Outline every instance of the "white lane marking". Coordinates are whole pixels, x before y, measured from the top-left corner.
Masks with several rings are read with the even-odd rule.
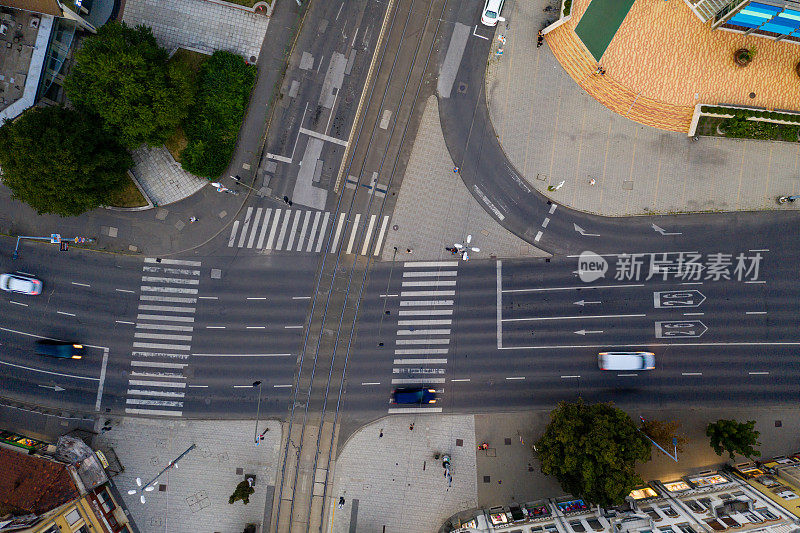
[[[378,296],[381,298],[386,298],[397,297],[400,295],[398,294],[382,294]]]
[[[414,365],[437,364],[447,364],[447,358],[432,359],[410,358],[408,359],[394,359],[393,362],[394,365]]]
[[[455,290],[433,290],[431,291],[401,291],[401,297],[412,297],[435,296],[455,296]]]
[[[188,385],[189,388],[209,388],[209,385]]]
[[[391,380],[391,384],[406,384],[425,383],[429,384],[438,383],[445,383],[445,378],[428,378],[422,377],[420,378],[396,378]]]
[[[621,314],[619,315],[600,315],[578,316],[545,317],[515,318],[511,318],[503,319],[503,321],[515,322],[522,321],[534,321],[557,320],[587,319],[621,318],[638,317],[645,317],[647,314]]]
[[[454,304],[454,300],[415,300],[411,301],[400,301],[400,307],[407,306],[451,306]]]
[[[380,382],[362,382],[361,385],[363,386],[380,385]]]
[[[419,414],[436,413],[442,413],[442,407],[432,407],[424,406],[426,407],[410,408],[388,408],[388,414],[406,414],[415,413]]]
[[[453,314],[453,310],[418,310],[401,310],[398,312],[399,316],[449,316]]]
[[[171,283],[185,285],[199,285],[199,279],[178,278],[162,277],[146,276],[142,276],[142,282],[165,283]]]
[[[237,220],[235,220],[232,225],[231,233],[229,237],[228,246],[229,247],[233,247],[235,243],[235,239],[240,222]]]
[[[301,329],[305,326],[301,325],[287,325],[283,327],[286,329]]]
[[[90,286],[92,285],[83,283],[75,282],[71,282],[72,285],[80,286],[85,287],[92,287]]]
[[[402,287],[424,287],[447,286],[456,286],[456,280],[426,280],[424,281],[402,281]]]
[[[69,316],[77,316],[73,313],[65,312],[61,311],[57,311],[57,315],[58,314]]]
[[[302,300],[309,299],[312,297],[310,296],[296,296],[291,298],[294,300]]]
[[[295,214],[292,224],[289,236],[289,239],[286,245],[286,250],[291,251],[293,247],[295,238],[297,234],[296,232],[298,224],[303,212],[298,209]]]
[[[102,396],[106,374],[107,365],[109,352],[109,348],[104,348],[104,351],[100,374],[97,394],[95,407],[96,411],[100,410]]]
[[[267,297],[248,297],[245,299],[250,300],[267,300]]]
[[[185,397],[185,393],[177,391],[146,390],[140,389],[128,389],[127,392],[128,395],[153,396],[156,397],[165,397],[180,398]]]
[[[184,368],[189,365],[186,363],[174,363],[150,361],[131,361],[131,366],[140,367],[146,367],[167,368],[180,369]]]
[[[452,271],[411,271],[403,272],[403,277],[429,277],[456,276],[458,272],[454,270]]]
[[[23,306],[27,307],[28,305],[29,304],[13,301],[14,300],[9,300],[9,303],[21,306]]]
[[[315,213],[305,251],[307,252],[311,252],[314,243],[319,222],[322,212],[320,211],[315,212]]]
[[[351,254],[352,250],[355,240],[358,229],[358,225],[360,221],[361,215],[359,212],[355,217],[354,221],[351,227],[352,227],[351,233],[348,245],[346,251],[347,254]]]
[[[395,341],[397,345],[432,344],[449,344],[451,339],[398,339]]]
[[[215,296],[198,296],[199,299],[203,299],[216,300],[219,298]]]
[[[158,263],[166,265],[180,265],[200,267],[203,264],[199,261],[182,260],[172,259],[165,259],[163,258],[159,260],[155,258],[145,258],[144,261],[146,263]]]
[[[186,388],[186,382],[168,381],[161,381],[139,380],[129,380],[129,385],[144,386],[153,386],[171,388]]]
[[[186,345],[164,344],[158,343],[142,343],[134,342],[132,347],[139,348],[161,349],[178,350],[184,350],[186,351],[190,350],[190,346]]]
[[[448,348],[414,348],[412,349],[395,349],[394,352],[395,355],[403,355],[438,354],[447,354],[449,350]]]
[[[196,303],[198,298],[190,297],[175,297],[152,295],[140,295],[140,301],[156,301],[174,303]]]
[[[702,282],[684,282],[680,284],[683,285],[701,285],[704,283]]]
[[[422,319],[420,320],[398,320],[398,326],[423,326],[446,325],[452,325],[452,319]]]
[[[705,314],[702,312],[686,312],[688,313],[683,313],[684,316],[702,316]]]
[[[281,217],[282,209],[276,209],[274,217],[272,220],[272,224],[267,242],[267,243],[264,249],[272,249],[273,247],[274,241]]]
[[[553,214],[555,211],[557,207],[557,204],[552,204],[549,211],[549,214]]]
[[[36,369],[31,367],[0,361],[0,364],[23,369],[31,371],[36,372],[65,377],[94,381],[100,381],[99,378],[80,376],[69,374],[48,371]]]
[[[253,388],[253,386],[251,385],[233,385],[233,388]]]
[[[156,287],[152,286],[141,286],[141,291],[154,292],[158,292],[178,294],[197,294],[199,289],[160,286]]]
[[[745,281],[745,283],[750,284],[764,284],[767,282],[764,280],[760,281]]]
[[[141,314],[137,314],[137,320],[147,320],[166,321],[189,322],[194,322],[194,317],[174,316],[163,315]]]
[[[309,130],[302,127],[298,130],[301,132],[312,137],[320,138],[319,139],[337,144],[347,147],[349,142],[343,140],[320,133],[313,130]]]
[[[747,315],[764,315],[768,313],[765,311],[752,311],[744,313]]]
[[[406,330],[398,330],[397,334],[400,335],[449,335],[451,331],[450,329],[423,329],[419,330],[415,329],[410,329]]]
[[[238,354],[232,353],[228,354],[212,353],[192,353],[191,356],[202,357],[279,357],[290,356],[293,354],[287,353],[264,353],[242,354]]]
[[[457,267],[460,263],[457,261],[408,261],[404,263],[404,268],[425,268],[448,267]]]
[[[364,240],[362,248],[361,255],[367,255],[368,248],[372,235],[376,218],[377,215],[373,214],[370,218]]]
[[[544,288],[518,289],[504,289],[503,293],[530,292],[557,291],[564,290],[584,290],[589,289],[612,288],[644,287],[646,284],[621,284],[619,285],[603,285],[593,286],[589,285],[570,287]]]
[[[121,324],[134,325],[134,322],[125,321],[117,320],[114,322]]]
[[[538,231],[534,239],[535,242],[539,242],[543,234],[543,232],[542,231]]]
[[[195,313],[196,309],[195,307],[188,307],[168,306],[154,305],[140,304],[138,307],[139,310],[150,311],[174,312],[177,313]]]
[[[702,372],[682,372],[681,374],[684,376],[701,376],[702,374]]]
[[[322,246],[324,242],[324,237],[327,226],[329,221],[329,217],[330,213],[326,212],[324,216],[320,231],[319,230],[317,242],[315,249],[315,252],[320,252]]]
[[[374,255],[378,256],[380,253],[382,245],[385,235],[388,223],[389,216],[384,216],[380,229],[377,235],[377,238],[374,250]]]
[[[206,329],[224,329],[227,327],[223,326],[206,326]]]
[[[272,208],[267,208],[264,214],[264,218],[261,225],[261,230],[255,247],[262,250],[267,230],[271,221]]]
[[[768,252],[771,250],[767,249],[751,249],[750,252]]]
[[[303,247],[303,243],[305,242],[305,236],[307,232],[310,219],[311,219],[312,211],[306,211],[305,214],[301,231],[298,239],[296,251],[302,251]]]
[[[252,248],[255,242],[255,239],[258,232],[260,218],[264,208],[257,208],[253,221],[251,233],[247,243],[247,248]]]
[[[560,375],[561,379],[573,379],[580,378],[580,375]]]
[[[136,292],[132,290],[128,290],[116,288],[115,291],[126,293],[134,293]]]
[[[334,239],[330,251],[332,253],[336,252],[345,218],[345,213],[340,213],[339,219],[334,236]]]
[[[470,378],[461,378],[457,379],[451,379],[451,382],[469,382],[471,381]]]
[[[248,207],[246,213],[243,223],[242,227],[242,231],[239,239],[238,246],[239,248],[243,247],[245,240],[247,237],[248,230],[251,222],[252,213],[253,211],[253,207]]]
[[[749,375],[769,375],[770,372],[766,371],[757,371],[753,372],[749,372]]]
[[[180,331],[189,332],[193,331],[193,326],[184,326],[168,324],[159,324],[139,323],[135,325],[137,329],[154,329],[161,330]]]
[[[171,334],[155,333],[140,332],[136,331],[134,335],[135,338],[152,339],[162,340],[181,341],[192,341],[192,335],[175,335]]]
[[[182,411],[173,411],[153,409],[126,408],[124,412],[131,414],[136,414],[150,416],[182,416]]]
[[[264,329],[267,327],[265,326],[246,326],[246,329]]]
[[[542,225],[542,227],[546,229],[550,221],[550,218],[548,217],[546,217],[543,222]]]
[[[275,245],[275,250],[281,250],[283,246],[284,239],[289,226],[289,221],[292,214],[292,210],[286,210],[285,215],[281,224],[281,228]]]
[[[523,376],[516,376],[514,377],[507,377],[504,379],[509,380],[523,380],[526,378]]]
[[[496,331],[497,345],[498,349],[502,348],[502,261],[498,259],[496,266]]]
[[[293,386],[290,384],[282,384],[278,385],[273,385],[274,388],[290,388]]]
[[[634,377],[638,376],[638,373],[627,373],[623,374],[617,374],[617,377]]]

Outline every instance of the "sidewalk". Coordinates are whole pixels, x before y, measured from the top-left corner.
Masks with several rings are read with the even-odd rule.
[[[268,524],[276,477],[281,439],[281,424],[276,421],[260,422],[259,432],[269,428],[259,446],[253,444],[254,421],[175,421],[136,419],[124,419],[110,431],[95,438],[95,448],[112,447],[125,470],[113,480],[139,529],[148,533],[241,533],[247,524]],[[157,480],[157,490],[145,493],[146,504],[140,503],[138,494],[128,495],[127,491],[136,487],[136,476],[146,484],[163,468],[192,444],[197,447],[180,460],[177,468],[170,469]],[[246,506],[240,501],[232,505],[227,502],[236,486],[248,474],[256,474],[255,490]]]
[[[491,54],[486,78],[487,99],[491,118],[500,142],[510,161],[535,188],[558,203],[588,212],[612,216],[705,211],[729,211],[791,208],[777,205],[775,199],[781,195],[800,193],[796,170],[800,152],[800,144],[704,137],[694,142],[684,134],[673,133],[644,126],[611,111],[584,91],[554,57],[549,45],[560,46],[559,32],[570,30],[562,27],[547,35],[544,46],[536,48],[536,34],[549,21],[557,18],[553,0],[507,3],[504,14],[509,23],[499,25],[493,37],[493,51],[498,45],[497,36],[504,35],[506,39],[502,56]],[[607,75],[595,83],[616,83],[615,72],[609,67]],[[556,185],[562,181],[566,182],[558,191],[548,192],[547,185]]]

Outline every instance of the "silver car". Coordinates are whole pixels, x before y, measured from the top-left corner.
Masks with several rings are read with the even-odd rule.
[[[602,352],[598,354],[598,365],[601,370],[613,371],[651,370],[655,368],[655,354],[651,352],[623,352]]]
[[[31,295],[37,295],[41,293],[42,289],[42,281],[27,275],[16,273],[7,273],[0,275],[0,287],[3,291]]]

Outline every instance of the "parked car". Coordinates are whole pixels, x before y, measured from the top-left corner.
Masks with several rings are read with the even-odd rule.
[[[651,370],[655,368],[655,354],[651,352],[623,352],[602,352],[598,354],[598,365],[601,370],[614,371],[639,370]]]
[[[36,342],[35,354],[40,355],[64,359],[81,359],[85,353],[85,349],[83,345],[66,341],[61,341],[44,339]]]
[[[504,4],[504,0],[486,0],[481,17],[481,24],[492,27],[499,22],[506,21],[500,14]]]
[[[412,387],[410,388],[398,388],[393,391],[391,403],[396,404],[431,404],[436,402],[436,390],[422,387]]]
[[[8,273],[0,275],[0,287],[3,291],[31,295],[37,295],[41,293],[42,289],[42,282],[32,276],[16,273]]]

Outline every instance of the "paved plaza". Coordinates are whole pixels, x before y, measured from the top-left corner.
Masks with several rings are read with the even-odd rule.
[[[126,0],[123,15],[123,21],[130,25],[143,25],[151,27],[158,44],[170,51],[180,47],[192,49],[210,54],[217,50],[226,50],[240,55],[251,62],[255,62],[258,57],[267,28],[269,20],[266,16],[254,13],[240,7],[206,0]]]
[[[779,195],[800,193],[800,175],[798,171],[800,144],[704,137],[695,142],[686,136],[645,126],[607,108],[575,81],[554,56],[549,45],[557,31],[549,33],[544,47],[536,48],[536,34],[553,12],[543,10],[550,4],[545,0],[509,3],[505,14],[511,26],[499,25],[497,33],[506,37],[503,56],[491,55],[487,72],[486,87],[491,119],[502,147],[513,164],[535,188],[558,203],[588,212],[612,216],[709,211],[792,209],[776,204]],[[609,67],[607,76],[592,76],[597,84],[614,80],[613,67]],[[556,191],[547,191],[548,185],[557,186],[562,180],[564,185]],[[800,54],[800,49],[787,44],[788,49]],[[669,7],[679,1],[661,2]]]
[[[205,186],[209,180],[200,178],[184,170],[173,158],[164,145],[156,147],[148,147],[144,146],[132,151],[134,166],[131,171],[147,194],[151,201],[160,206],[169,204],[190,196]]]

